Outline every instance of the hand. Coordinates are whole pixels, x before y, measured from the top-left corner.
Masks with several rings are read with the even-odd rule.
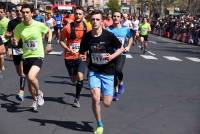
[[[14,37],[13,39],[12,37],[11,42],[14,46],[18,46],[18,43],[16,39]]]
[[[45,49],[45,53],[48,53],[52,51],[53,50],[52,46],[53,45],[49,43],[49,45],[48,43]]]
[[[114,59],[114,57],[108,53],[104,56],[102,57],[107,60],[109,62]]]
[[[125,47],[125,52],[129,52],[130,51],[130,47]]]

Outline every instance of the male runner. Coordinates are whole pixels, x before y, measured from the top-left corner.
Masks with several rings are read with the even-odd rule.
[[[101,116],[100,104],[100,100],[101,94],[102,92],[102,100],[105,107],[109,107],[111,105],[113,97],[114,87],[115,62],[114,59],[119,55],[125,50],[122,45],[120,41],[111,33],[103,29],[102,24],[103,18],[102,20],[102,15],[101,11],[92,11],[91,18],[92,30],[85,35],[82,39],[80,47],[80,51],[82,59],[84,62],[87,58],[88,59],[89,77],[89,85],[91,90],[92,98],[92,107],[95,117],[97,121],[97,128],[94,133],[95,134],[103,134],[103,124]],[[85,54],[88,53],[88,55]]]
[[[83,21],[84,17],[84,9],[81,7],[77,7],[75,11],[75,21],[65,26],[61,32],[61,36],[60,41],[61,46],[65,49],[65,64],[72,82],[75,83],[76,81],[76,93],[73,106],[78,108],[80,105],[79,101],[80,95],[83,85],[84,74],[86,66],[85,62],[81,62],[79,55],[79,53],[80,43],[83,36],[86,32],[90,30]]]
[[[107,30],[111,32],[120,40],[122,44],[125,49],[125,51],[129,51],[131,46],[133,42],[133,39],[132,34],[130,28],[126,26],[122,26],[121,22],[122,18],[122,14],[118,11],[115,11],[113,14],[113,25],[109,27],[108,28]],[[113,99],[114,101],[119,100],[119,95],[123,93],[125,89],[123,82],[123,69],[126,57],[125,53],[120,55],[116,58],[116,66],[115,83],[115,88],[116,90]]]
[[[24,94],[25,80],[25,76],[23,72],[23,65],[22,60],[23,62],[22,55],[23,54],[22,47],[22,42],[20,39],[18,46],[16,47],[12,45],[8,46],[9,47],[8,50],[8,55],[13,57],[13,60],[16,70],[17,73],[20,78],[19,85],[20,83],[20,87],[18,93],[16,97],[19,101],[23,101],[24,99]],[[17,5],[16,8],[16,13],[17,17],[14,19],[9,21],[7,31],[5,35],[5,36],[7,39],[11,39],[13,36],[13,31],[18,24],[22,22],[21,5]]]
[[[46,51],[50,51],[51,49],[52,32],[51,31],[44,23],[39,22],[32,19],[34,9],[31,5],[27,4],[23,4],[22,7],[22,23],[18,24],[15,29],[14,31],[14,35],[13,44],[17,46],[20,39],[22,40],[23,44],[23,69],[24,73],[26,76],[29,90],[34,100],[31,107],[33,108],[33,110],[37,111],[38,106],[42,106],[44,104],[43,93],[39,88],[39,83],[37,77],[40,70],[41,69],[44,58],[44,51],[43,42],[42,40],[43,34],[47,34],[48,40],[48,44],[46,47]]]

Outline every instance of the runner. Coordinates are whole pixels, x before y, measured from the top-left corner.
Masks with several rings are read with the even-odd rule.
[[[73,106],[76,107],[80,107],[80,105],[79,101],[80,95],[83,85],[84,74],[86,66],[84,62],[81,62],[79,55],[79,53],[80,43],[83,36],[86,32],[90,30],[83,21],[84,13],[84,9],[81,7],[77,7],[75,11],[75,21],[64,27],[61,33],[60,43],[63,49],[64,47],[65,51],[65,64],[72,82],[75,83],[76,83],[76,93]],[[67,39],[67,43],[66,41]]]
[[[121,42],[123,46],[127,52],[129,51],[131,46],[133,42],[133,38],[132,35],[131,30],[130,28],[126,26],[122,26],[121,22],[122,18],[122,14],[118,11],[115,11],[113,14],[113,25],[108,28],[107,30],[113,33]],[[123,82],[123,69],[126,57],[126,53],[119,55],[116,59],[116,67],[115,82],[114,87],[115,85],[115,91],[113,99],[114,101],[119,100],[119,95],[123,93],[125,89]]]
[[[39,88],[39,83],[37,77],[42,66],[42,65],[44,58],[44,51],[43,44],[42,40],[43,34],[47,34],[48,40],[48,44],[46,47],[46,51],[50,51],[51,49],[52,32],[51,31],[44,23],[39,22],[32,19],[34,9],[31,5],[27,4],[23,4],[22,7],[22,23],[18,24],[15,29],[14,31],[14,35],[13,44],[17,46],[20,39],[22,40],[23,44],[23,68],[24,73],[26,76],[29,90],[34,100],[31,107],[33,108],[33,110],[37,111],[38,106],[42,106],[44,104],[43,93]]]
[[[105,30],[103,30],[102,23],[103,20],[101,11],[92,11],[91,18],[92,30],[85,35],[82,39],[80,47],[80,51],[82,59],[84,62],[87,58],[88,59],[89,77],[89,85],[91,90],[92,98],[92,107],[97,123],[97,128],[94,133],[95,134],[103,134],[103,124],[101,116],[100,103],[100,97],[102,92],[102,101],[105,107],[109,107],[111,105],[113,97],[114,87],[114,79],[115,67],[115,63],[114,59],[119,55],[125,50],[122,46],[121,42],[111,33]],[[88,55],[85,54],[88,53]]]
[[[133,31],[133,36],[134,44],[133,45],[137,44],[137,39],[139,39],[139,32],[138,34],[139,24],[140,22],[137,16],[134,16],[133,21],[132,19]]]
[[[22,47],[22,42],[20,39],[18,46],[16,47],[12,46],[14,45],[9,45],[8,48],[8,56],[13,58],[13,60],[16,70],[17,74],[20,78],[19,84],[20,86],[18,93],[16,97],[19,101],[23,101],[24,99],[24,94],[25,80],[25,76],[23,72],[23,65],[22,60],[23,62],[22,55],[23,54]],[[13,36],[13,31],[18,24],[22,22],[21,5],[17,5],[16,8],[16,12],[17,18],[13,19],[14,20],[9,21],[7,31],[5,35],[6,38],[10,40]]]
[[[63,27],[62,24],[62,15],[60,15],[58,11],[57,11],[55,16],[53,17],[56,22],[56,24],[54,28],[54,35],[57,40],[58,43],[60,38],[60,33]]]
[[[5,46],[6,41],[4,35],[7,29],[7,27],[9,20],[10,19],[6,18],[5,13],[5,7],[2,5],[0,5],[0,35],[3,41],[3,42]],[[4,54],[0,54],[0,77],[3,78],[3,75],[1,73],[5,70],[4,61]]]
[[[145,54],[147,46],[148,36],[148,32],[152,31],[151,30],[150,24],[147,22],[147,18],[144,17],[141,24],[139,26],[139,30],[141,45],[141,49],[143,52],[143,54]]]

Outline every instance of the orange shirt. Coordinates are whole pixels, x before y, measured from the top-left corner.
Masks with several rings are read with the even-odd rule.
[[[83,25],[75,26],[75,29],[76,39],[70,39],[70,32],[71,34],[70,24],[68,25],[66,25],[61,32],[61,39],[66,39],[66,42],[65,42],[68,48],[72,49],[77,53],[73,54],[66,51],[65,52],[64,56],[66,60],[67,59],[75,59],[79,58],[79,53],[80,43],[84,33],[84,27]],[[87,32],[88,31],[91,29],[87,28]]]

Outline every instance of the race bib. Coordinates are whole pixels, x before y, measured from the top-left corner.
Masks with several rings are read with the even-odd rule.
[[[21,55],[23,53],[22,49],[17,48],[13,48],[13,55]]]
[[[29,49],[30,50],[36,50],[38,48],[38,44],[37,40],[29,40],[25,42],[24,43],[25,48]]]
[[[61,21],[57,21],[57,24],[60,25],[61,23]]]
[[[73,43],[70,45],[70,49],[76,53],[78,53],[80,48],[80,43]]]
[[[125,43],[125,38],[123,37],[117,37],[122,44],[123,46]]]
[[[91,55],[92,63],[95,64],[101,65],[109,63],[108,62],[108,60],[107,60],[103,57],[107,55],[107,53],[91,53]]]

